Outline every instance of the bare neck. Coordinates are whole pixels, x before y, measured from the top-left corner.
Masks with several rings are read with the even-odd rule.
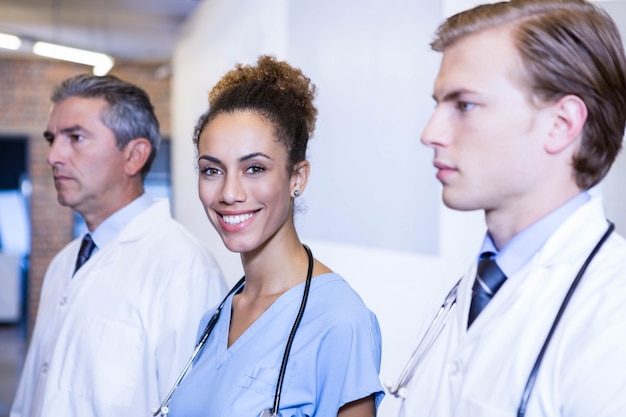
[[[501,249],[514,237],[519,233],[539,220],[560,207],[582,191],[577,188],[573,188],[567,192],[563,192],[558,195],[546,195],[538,197],[527,203],[521,202],[508,210],[485,210],[485,218],[489,234],[495,244],[496,248]]]

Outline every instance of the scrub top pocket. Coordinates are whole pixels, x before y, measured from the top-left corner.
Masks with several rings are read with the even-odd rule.
[[[244,377],[239,385],[242,388],[248,389],[262,395],[270,395],[273,401],[279,374],[279,369],[271,368],[264,368],[254,366],[250,371],[248,375]],[[282,391],[284,393],[288,392],[291,378],[288,374],[286,374],[283,382]]]

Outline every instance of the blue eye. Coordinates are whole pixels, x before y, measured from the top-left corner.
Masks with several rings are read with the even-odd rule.
[[[473,103],[472,103],[460,101],[458,102],[457,103],[457,108],[462,112],[467,112],[473,109],[476,105]]]

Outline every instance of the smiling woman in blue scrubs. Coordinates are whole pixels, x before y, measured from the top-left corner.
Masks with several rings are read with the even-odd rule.
[[[384,394],[378,378],[381,353],[381,338],[377,320],[343,278],[316,259],[298,238],[293,217],[295,199],[304,194],[311,167],[305,157],[308,140],[314,129],[317,111],[313,104],[316,88],[301,71],[271,57],[261,56],[255,66],[238,65],[224,76],[209,94],[209,110],[199,119],[194,136],[198,157],[200,198],[208,217],[228,249],[241,254],[245,278],[226,299],[212,331],[170,402],[169,417],[221,416],[225,417],[264,416],[306,416],[373,417]],[[214,315],[215,310],[208,312],[200,325],[199,336]]]

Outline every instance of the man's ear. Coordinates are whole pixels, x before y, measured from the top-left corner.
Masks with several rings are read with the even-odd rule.
[[[552,105],[555,113],[555,121],[545,146],[546,151],[550,154],[556,154],[567,148],[581,137],[587,118],[587,107],[580,97],[573,95],[566,95]]]
[[[138,174],[145,165],[150,155],[152,148],[151,143],[146,138],[135,138],[128,143],[124,148],[125,164],[125,173],[129,176],[134,176]]]
[[[307,184],[310,172],[310,164],[307,160],[303,160],[295,165],[291,177],[291,195],[296,197],[302,194]]]

